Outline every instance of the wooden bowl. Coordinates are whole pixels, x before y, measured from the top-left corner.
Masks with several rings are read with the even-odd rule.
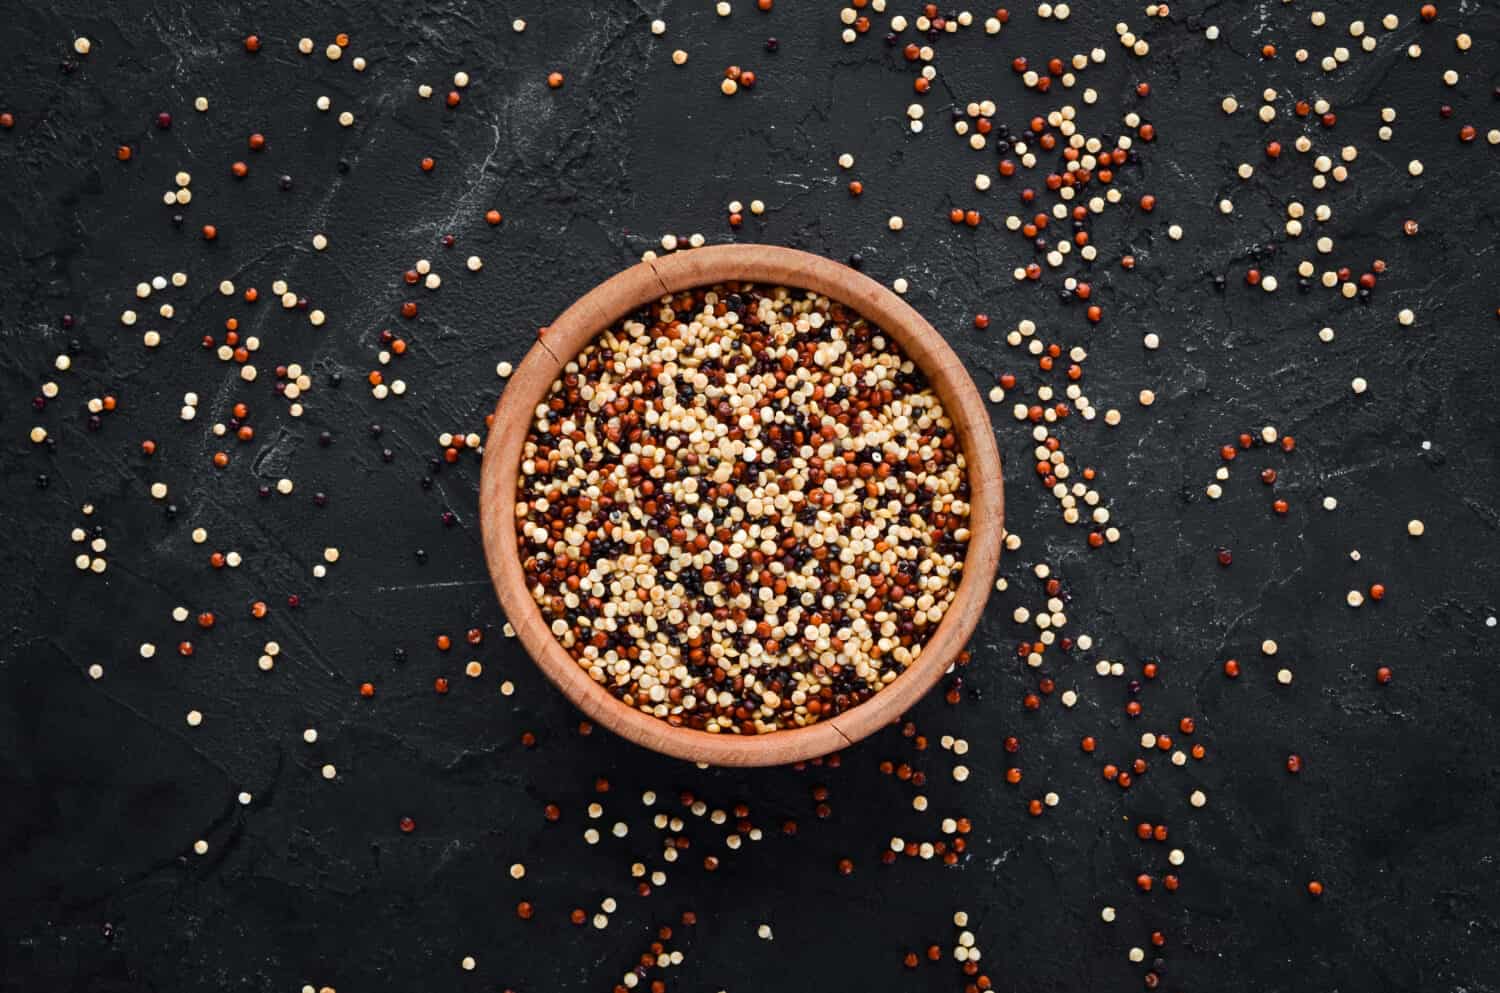
[[[838,751],[896,720],[939,680],[974,631],[992,584],[1002,544],[1003,494],[1000,460],[986,409],[963,364],[929,323],[892,291],[850,268],[821,257],[782,247],[750,243],[700,248],[642,262],[612,277],[576,301],[546,330],[511,377],[498,404],[483,458],[480,509],[486,558],[499,599],[520,640],[547,677],[592,720],[639,745],[686,760],[724,766],[768,766],[805,760]],[[847,305],[885,330],[924,372],[956,427],[966,459],[971,494],[970,541],[956,597],[914,664],[866,702],[807,727],[750,736],[678,728],[624,704],[593,679],[555,639],[528,589],[518,552],[515,501],[520,456],[537,407],[567,363],[602,331],[630,312],[675,292],[732,280],[813,290]]]

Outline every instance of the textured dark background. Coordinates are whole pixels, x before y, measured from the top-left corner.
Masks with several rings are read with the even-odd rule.
[[[1328,1],[1329,27],[1313,30],[1307,4],[1174,2],[1170,20],[1147,21],[1138,5],[1077,3],[1067,24],[1042,22],[1021,4],[998,40],[975,29],[941,40],[926,134],[906,133],[911,70],[874,32],[843,46],[835,3],[781,1],[769,16],[742,0],[721,20],[708,3],[562,3],[17,4],[0,39],[0,107],[17,118],[0,136],[0,488],[7,538],[0,546],[0,988],[7,990],[500,990],[608,990],[646,947],[653,927],[696,910],[670,989],[962,990],[952,958],[907,973],[903,953],[953,939],[952,912],[966,908],[997,990],[1139,989],[1144,969],[1126,956],[1163,930],[1164,990],[1500,990],[1495,627],[1497,604],[1496,149],[1456,141],[1457,126],[1499,127],[1496,7],[1448,0],[1432,26],[1401,0],[1402,28],[1329,78],[1315,67],[1358,16],[1374,29],[1385,9]],[[1097,407],[1124,411],[1120,428],[1074,418],[1060,428],[1075,467],[1094,465],[1122,542],[1091,552],[1032,476],[1030,430],[994,408],[1019,552],[1008,554],[956,708],[935,693],[911,715],[925,734],[966,736],[973,777],[956,785],[947,752],[916,753],[894,729],[846,752],[840,769],[703,771],[577,729],[577,716],[505,638],[480,551],[473,453],[419,486],[441,430],[478,430],[498,391],[496,360],[520,361],[537,326],[668,232],[791,244],[912,281],[909,299],[947,335],[985,390],[1003,370],[1040,383],[1034,363],[1003,345],[1003,330],[1031,316],[1047,339],[1089,348],[1084,387]],[[1101,94],[1081,123],[1112,135],[1133,108],[1160,134],[1119,181],[1130,196],[1157,194],[1155,214],[1115,209],[1094,225],[1096,328],[1044,286],[1012,283],[1032,248],[1002,227],[1021,180],[976,194],[971,178],[996,160],[951,134],[947,108],[991,96],[1013,127],[1067,98],[1024,92],[1008,64],[1101,46],[1110,57],[1083,80]],[[1294,286],[1310,237],[1260,260],[1283,284],[1273,296],[1242,283],[1290,199],[1333,205],[1334,264],[1390,266],[1368,302]],[[1091,633],[1094,650],[1054,655],[1045,670],[1082,701],[1022,711],[1037,676],[1015,657],[1014,607],[1040,604],[1035,563],[1050,563],[1067,588],[1070,631]],[[629,862],[662,863],[641,790],[675,812],[684,788],[719,806],[745,801],[767,838],[730,854],[720,828],[686,814],[693,844],[650,898],[634,896]],[[1169,730],[1192,713],[1210,758],[1177,770],[1160,759],[1127,795],[1100,779],[1101,763],[1133,759],[1141,730]],[[963,864],[878,863],[890,835],[931,839],[945,813],[974,820]],[[260,381],[244,385],[195,342],[235,313],[263,340]],[[1268,422],[1298,437],[1298,451],[1242,454],[1221,502],[1204,499],[1220,444]],[[374,402],[363,382],[385,325],[407,336],[406,398]],[[182,269],[177,320],[119,327],[138,280]],[[1318,194],[1290,141],[1305,130],[1325,151],[1358,144],[1351,182]],[[1092,675],[1096,658],[1163,661],[1138,721],[1124,717],[1125,683]],[[258,438],[216,471],[207,426],[246,400]],[[287,418],[269,367],[294,360],[317,372],[305,419]],[[102,578],[75,571],[69,530],[102,526],[111,568]],[[929,770],[930,813],[910,810],[911,788],[876,771],[887,756]],[[329,313],[322,330],[264,298],[278,276]],[[1171,845],[1187,852],[1179,893],[1135,893],[1137,872],[1161,873]],[[456,111],[414,96],[462,68],[475,78]],[[295,39],[354,35],[343,63],[296,54]],[[181,229],[159,199],[180,168],[195,174]],[[611,781],[598,847],[581,840],[598,775]],[[726,100],[716,78],[729,62],[758,71],[757,89]],[[430,257],[446,282],[436,294],[404,287],[400,271]],[[86,431],[83,400],[110,390],[122,399],[99,433]],[[1293,99],[1332,100],[1334,131],[1290,117]],[[607,930],[569,926],[567,911],[620,900]],[[756,197],[769,210],[731,233],[723,205]],[[1120,17],[1152,42],[1140,63],[1113,40]],[[206,634],[169,621],[176,604],[221,616]],[[264,293],[255,309],[216,294],[226,275]],[[1279,519],[1255,473],[1268,464],[1292,509]],[[868,192],[852,202],[834,158],[847,149]],[[1263,86],[1278,88],[1279,122],[1266,128],[1252,114]],[[1134,819],[1169,823],[1172,845],[1135,841]],[[1343,594],[1378,580],[1388,598],[1354,611]],[[986,211],[977,231],[948,225],[952,204]],[[325,544],[344,552],[325,582],[309,575]],[[145,494],[156,479],[172,484],[175,521]],[[274,674],[254,667],[268,638],[284,646]],[[240,570],[210,570],[214,548],[243,552]],[[1024,803],[1050,789],[1062,803],[1033,820]],[[64,393],[39,414],[30,399],[53,377]],[[1400,113],[1389,145],[1374,137],[1385,104]],[[284,474],[299,484],[290,498],[255,495]],[[204,398],[192,425],[175,415],[186,390]],[[814,817],[811,788],[828,786],[832,816]],[[1269,168],[1258,150],[1269,136],[1289,147]],[[38,422],[58,440],[52,452],[25,439]],[[168,340],[147,354],[138,334],[154,323]],[[1008,757],[1025,769],[1020,788],[1002,782]],[[1232,684],[1218,670],[1231,655],[1247,670]],[[470,625],[489,632],[478,650],[461,644]],[[440,630],[461,641],[447,656],[432,647]],[[50,364],[75,340],[73,372]]]

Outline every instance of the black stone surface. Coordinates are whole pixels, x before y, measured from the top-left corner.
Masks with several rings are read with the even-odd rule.
[[[1147,19],[1138,5],[1078,3],[1066,24],[1017,5],[998,39],[976,28],[941,38],[923,135],[905,129],[913,70],[876,28],[846,47],[835,3],[780,1],[769,16],[740,0],[727,20],[693,3],[64,3],[15,6],[0,40],[0,183],[0,500],[0,619],[0,990],[71,990],[610,990],[667,922],[686,961],[660,975],[672,990],[963,990],[951,915],[966,909],[995,990],[1138,989],[1157,954],[1165,990],[1493,990],[1500,988],[1495,645],[1497,603],[1496,228],[1497,8],[1447,0],[1431,25],[1403,0],[1395,33],[1377,28],[1385,8],[1327,0],[1328,27],[1312,28],[1309,4],[1173,2],[1169,19]],[[438,432],[479,430],[498,393],[497,360],[519,361],[539,325],[670,231],[861,256],[875,278],[911,280],[909,299],[946,333],[984,390],[1007,370],[1021,383],[995,412],[1017,550],[978,634],[957,707],[936,692],[910,716],[932,745],[920,754],[894,728],[846,752],[838,769],[701,771],[577,729],[577,716],[501,632],[476,524],[477,457],[429,470]],[[1115,136],[1135,111],[1159,133],[1116,178],[1128,202],[1153,192],[1157,210],[1111,209],[1090,227],[1101,260],[1018,285],[1009,273],[1037,256],[1003,221],[1043,172],[972,189],[997,158],[951,133],[949,108],[989,97],[1009,127],[1073,101],[1085,132]],[[1087,347],[1084,392],[1125,417],[1117,429],[1074,416],[1058,428],[1075,471],[1089,464],[1122,540],[1095,552],[1035,479],[1030,431],[1009,409],[1049,381],[1003,334],[1028,317],[1044,340]],[[1095,640],[1032,671],[1017,656],[1016,606],[1040,606],[1039,562],[1063,579],[1069,631]],[[1102,780],[1103,762],[1129,764],[1143,730],[1171,732],[1187,714],[1209,757],[1174,769],[1160,752],[1128,793]],[[890,838],[935,839],[943,815],[973,819],[962,863],[878,860]],[[1027,93],[1008,63],[1106,50],[1071,93]],[[1269,423],[1297,437],[1296,453],[1242,452],[1221,501],[1203,497],[1225,442]],[[1367,301],[1295,286],[1300,258],[1323,267],[1389,265]],[[253,385],[196,344],[233,315],[263,342]],[[680,807],[683,789],[724,810],[745,802],[765,839],[730,852],[721,827]],[[411,392],[377,403],[365,383],[385,326],[412,343],[393,368]],[[1349,182],[1314,191],[1312,159],[1290,149],[1303,132],[1326,154],[1357,144]],[[1162,665],[1128,719],[1126,680],[1094,676],[1098,658]],[[671,866],[639,795],[650,788],[692,841]],[[273,367],[296,361],[316,378],[300,420],[273,391]],[[76,571],[72,527],[99,528],[109,542],[104,576]],[[911,810],[912,787],[877,771],[886,757],[927,770],[928,813]],[[1058,299],[1060,273],[1088,274],[1103,322]],[[256,440],[217,442],[207,429],[243,399]],[[1281,233],[1287,201],[1334,210],[1295,242]],[[277,277],[329,314],[322,329],[270,298]],[[400,273],[424,256],[445,279],[437,293],[405,287]],[[339,30],[353,35],[342,62],[295,52],[303,34],[325,46]],[[1292,102],[1325,97],[1338,115],[1332,130],[1292,116]],[[135,302],[136,282],[179,269],[190,286]],[[726,100],[717,79],[731,62],[756,71],[757,87]],[[955,784],[941,735],[967,738],[970,780]],[[759,198],[768,210],[731,232],[724,204]],[[669,874],[648,898],[634,894],[633,860]],[[169,620],[177,604],[219,614],[211,632]],[[177,317],[120,327],[125,307],[151,312],[164,295]],[[83,403],[108,391],[121,403],[91,432]],[[162,206],[178,169],[193,173],[191,205]],[[1138,61],[1114,37],[1122,18],[1153,47]],[[1268,465],[1291,512],[1278,518],[1256,473]],[[1186,853],[1176,894],[1159,885],[1171,847]],[[253,307],[217,294],[223,278],[262,291]],[[1375,581],[1389,594],[1354,611],[1344,593]],[[1058,687],[1033,714],[1020,701],[1044,674]],[[474,76],[457,109],[441,106],[456,69]],[[566,921],[618,899],[606,930]],[[1167,845],[1136,841],[1136,820],[1169,825]],[[1345,29],[1358,16],[1381,41],[1366,55]],[[901,957],[935,942],[944,959],[907,971]],[[1244,285],[1256,262],[1282,284],[1274,295]],[[985,212],[976,230],[948,224],[954,204]],[[343,552],[323,582],[310,575],[325,545]],[[1278,90],[1273,125],[1254,119],[1264,87]],[[1340,44],[1356,54],[1327,76],[1316,63]],[[1381,106],[1399,111],[1391,142],[1377,140]],[[282,645],[274,673],[255,667],[266,640]],[[31,397],[54,378],[62,395],[35,412]],[[214,571],[208,554],[234,549],[244,565]],[[1061,802],[1034,819],[1025,804],[1050,790]],[[177,419],[185,391],[202,397],[196,421]],[[814,786],[830,789],[828,818],[814,815]],[[146,489],[167,481],[175,518]],[[1288,148],[1275,164],[1260,149],[1273,136]],[[153,353],[138,342],[155,325],[166,341]],[[285,475],[294,495],[256,495]],[[56,448],[26,440],[45,424]]]

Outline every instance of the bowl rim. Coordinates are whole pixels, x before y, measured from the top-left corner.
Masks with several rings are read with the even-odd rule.
[[[484,551],[493,584],[505,614],[528,654],[553,684],[593,721],[644,747],[682,759],[719,766],[769,766],[804,761],[843,749],[897,719],[938,681],[973,634],[991,589],[1003,539],[1004,503],[1001,462],[987,410],[963,363],[929,322],[892,291],[858,271],[823,257],[781,246],[742,243],[694,249],[644,261],[618,273],[587,292],[544,329],[503,388],[484,449],[479,500]],[[923,371],[955,425],[966,460],[970,487],[970,538],[960,584],[952,603],[915,663],[867,701],[813,725],[752,736],[678,728],[623,703],[590,676],[553,636],[525,582],[515,525],[515,493],[521,453],[536,409],[568,362],[601,332],[635,309],[685,290],[729,281],[812,290],[844,304],[883,329]]]

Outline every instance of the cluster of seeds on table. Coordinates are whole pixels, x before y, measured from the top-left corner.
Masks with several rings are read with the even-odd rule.
[[[108,543],[103,525],[94,524],[88,527],[75,526],[70,533],[71,540],[80,548],[73,562],[78,570],[95,574],[103,574],[109,565],[104,553],[108,550]],[[96,509],[93,504],[84,504],[79,510],[85,519],[93,517]]]
[[[893,834],[879,856],[882,865],[892,865],[902,857],[927,861],[937,859],[942,865],[956,865],[968,851],[972,821],[958,812],[935,808],[928,792],[928,773],[916,763],[929,747],[929,738],[919,733],[915,722],[905,721],[899,732],[914,754],[910,761],[880,760],[879,770],[912,791],[910,806],[914,812],[930,815],[922,820],[932,826],[930,835],[913,838]],[[964,759],[970,747],[966,739],[945,735],[940,740],[941,747],[956,758],[946,777],[958,784],[969,780],[970,770]],[[950,694],[962,684],[952,683]]]
[[[675,935],[680,942],[681,937],[671,925],[661,925],[656,928],[654,939],[638,957],[636,963],[615,987],[617,991],[628,991],[639,988],[647,990],[651,993],[665,993],[667,985],[663,975],[671,968],[681,966],[685,959],[684,951],[667,944],[674,940]],[[680,916],[680,926],[687,929],[696,923],[696,915],[689,910]]]
[[[1082,388],[1083,368],[1089,352],[1079,344],[1065,350],[1059,342],[1046,343],[1038,336],[1035,321],[1024,319],[1006,336],[1007,344],[1036,357],[1037,368],[1044,376],[1030,403],[1019,401],[1011,407],[1014,421],[1032,424],[1034,471],[1039,481],[1056,499],[1063,521],[1071,526],[1083,523],[1090,527],[1085,541],[1091,549],[1118,542],[1122,531],[1111,522],[1111,515],[1096,484],[1098,470],[1086,465],[1075,478],[1060,436],[1059,425],[1076,412],[1087,423],[1101,416]],[[1003,404],[1020,381],[1013,372],[999,373],[987,396],[992,403]],[[1105,424],[1115,428],[1121,423],[1122,414],[1111,407],[1101,415]],[[974,318],[975,329],[984,330],[989,327],[989,315],[981,313]],[[1066,382],[1060,393],[1048,380],[1060,370]],[[1143,390],[1140,402],[1147,407],[1155,398]]]
[[[678,294],[623,320],[570,361],[538,410],[523,450],[515,513],[527,581],[554,635],[591,676],[628,704],[671,723],[708,731],[751,734],[810,724],[865,701],[914,663],[956,592],[968,541],[969,483],[957,431],[924,376],[883,331],[837,302],[809,292],[735,284]]]
[[[1188,810],[1205,807],[1208,795],[1198,787],[1193,766],[1210,758],[1196,717],[1152,718],[1145,703],[1150,691],[1167,674],[1167,663],[1155,657],[1132,663],[1095,652],[1096,642],[1090,634],[1063,635],[1068,620],[1062,608],[1070,598],[1055,567],[1039,562],[1031,570],[1045,603],[1039,608],[1016,607],[1012,621],[1031,630],[1015,642],[1015,655],[1025,663],[1033,687],[1022,694],[1017,711],[1028,721],[1055,697],[1065,711],[1074,711],[1088,690],[1066,685],[1076,679],[1064,667],[1080,656],[1091,656],[1094,676],[1122,688],[1101,687],[1097,694],[1105,699],[1119,691],[1123,699],[1119,710],[1128,724],[1145,727],[1122,738],[1095,730],[1078,737],[1080,752],[1096,767],[1100,782],[1124,795],[1156,770],[1185,772],[1189,785],[1180,793]],[[1127,828],[1142,844],[1141,854],[1123,875],[1130,888],[1143,895],[1158,889],[1170,895],[1185,884],[1180,870],[1187,860],[1185,848],[1170,839],[1170,827],[1158,821],[1134,820]],[[1028,761],[1021,732],[1003,736],[1004,781],[1016,789],[1028,816],[1041,817],[1068,800],[1067,794],[1046,784],[1033,785],[1025,773]],[[1143,981],[1149,989],[1157,987],[1164,967],[1165,932],[1154,927],[1149,933],[1149,949],[1135,945],[1128,950],[1128,961],[1145,966]],[[1098,911],[1104,924],[1114,924],[1120,911],[1107,904]],[[1011,590],[1009,579],[1000,579],[1000,589]]]
[[[974,989],[982,991],[993,989],[993,983],[989,976],[978,971],[982,953],[975,935],[970,929],[970,917],[967,911],[960,910],[953,913],[952,924],[956,932],[951,950],[946,955],[941,945],[933,943],[921,951],[910,951],[905,954],[903,963],[907,969],[916,969],[924,962],[936,963],[950,958],[960,964],[960,971]]]

